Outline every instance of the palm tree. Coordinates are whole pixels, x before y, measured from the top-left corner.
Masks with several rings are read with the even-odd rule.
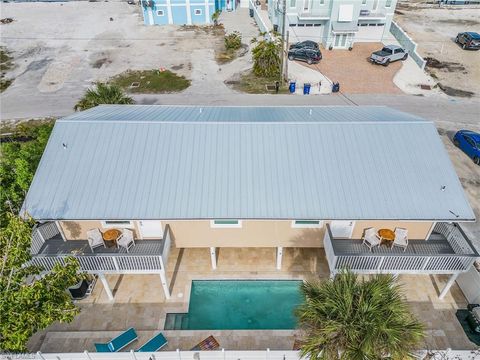
[[[281,53],[281,44],[276,40],[271,41],[267,40],[261,40],[252,51],[252,54],[254,62],[253,69],[253,73],[257,76],[269,78],[273,77],[277,77],[280,75]]]
[[[424,327],[411,312],[408,305],[403,297],[401,287],[395,283],[394,278],[390,275],[377,275],[369,280],[359,280],[356,275],[349,271],[342,271],[333,280],[304,282],[300,288],[306,300],[296,310],[300,327],[305,332],[302,340],[301,355],[313,360],[318,359],[373,360],[385,358],[394,359],[406,359],[411,358],[411,351],[418,347],[424,336]]]
[[[80,111],[88,109],[96,106],[102,104],[133,104],[134,100],[130,97],[126,95],[120,87],[116,85],[103,83],[96,83],[95,88],[88,89],[82,98],[78,102],[74,107],[74,111]]]

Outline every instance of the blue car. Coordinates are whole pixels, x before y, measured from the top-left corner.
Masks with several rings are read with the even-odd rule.
[[[464,152],[471,158],[472,158],[475,164],[480,165],[480,134],[472,131],[466,130],[459,130],[455,135],[453,139],[454,144],[458,147]]]

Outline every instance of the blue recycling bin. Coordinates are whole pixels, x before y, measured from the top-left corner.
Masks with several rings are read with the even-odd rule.
[[[289,85],[289,89],[290,93],[295,93],[296,87],[296,82],[292,81],[291,81]]]
[[[334,82],[336,83],[333,83],[332,88],[332,92],[335,93],[340,91],[340,84],[338,82]]]
[[[305,83],[304,86],[303,90],[303,94],[306,95],[310,94],[310,92],[311,84],[307,83]]]

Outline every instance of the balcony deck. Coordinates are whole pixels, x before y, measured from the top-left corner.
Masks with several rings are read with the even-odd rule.
[[[82,254],[81,255],[123,255],[161,255],[164,244],[164,239],[139,240],[135,240],[135,246],[129,249],[128,254],[124,248],[110,247],[97,247],[92,252],[87,240],[71,240],[65,241],[58,235],[53,238],[46,240],[36,255],[44,255],[48,256],[57,255]]]
[[[353,272],[368,274],[374,273],[407,274],[457,274],[468,270],[479,255],[476,251],[467,237],[458,224],[437,223],[434,228],[428,240],[409,240],[407,249],[385,245],[374,247],[371,252],[367,246],[363,245],[361,239],[346,239],[334,238],[328,225],[325,233],[324,242],[325,250],[331,273],[335,273],[345,268],[350,268]]]
[[[347,255],[345,256],[356,255],[373,256],[377,255],[388,256],[397,256],[402,255],[407,256],[418,255],[422,256],[429,255],[456,255],[455,251],[443,235],[434,233],[430,237],[428,240],[409,240],[408,246],[405,251],[399,247],[391,247],[387,243],[374,248],[370,252],[369,248],[364,245],[360,239],[333,239],[332,244],[335,255]]]

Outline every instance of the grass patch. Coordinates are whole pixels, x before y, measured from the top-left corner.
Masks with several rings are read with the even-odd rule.
[[[230,80],[225,83],[231,86],[235,90],[247,93],[254,94],[275,94],[275,91],[271,91],[267,90],[267,85],[274,85],[278,78],[270,78],[258,77],[251,72],[247,72],[240,75],[238,79],[234,80]],[[288,85],[284,85],[279,87],[279,94],[284,94],[289,93]]]
[[[9,53],[4,47],[0,47],[0,92],[4,91],[10,86],[13,81],[13,79],[7,79],[6,76],[6,72],[13,68],[14,64],[12,60],[13,60]]]
[[[114,77],[110,81],[110,83],[120,86],[121,88],[130,93],[153,93],[151,94],[178,92],[184,90],[190,86],[191,81],[168,70],[163,71],[157,70],[127,70],[127,71]],[[135,86],[131,87],[133,83]]]

